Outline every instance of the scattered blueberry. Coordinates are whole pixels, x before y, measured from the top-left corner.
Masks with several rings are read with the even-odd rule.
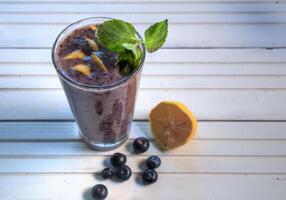
[[[102,178],[107,179],[114,177],[113,176],[113,172],[110,168],[106,168],[102,170],[101,173]]]
[[[138,153],[143,153],[147,151],[150,145],[148,140],[144,137],[140,137],[136,139],[135,139],[133,143],[133,147],[135,152]]]
[[[127,159],[125,155],[121,153],[116,153],[112,155],[111,160],[111,164],[116,167],[122,166],[126,163]]]
[[[119,167],[116,172],[115,174],[118,179],[122,181],[126,181],[127,180],[131,177],[132,173],[131,169],[126,165],[122,165],[124,166]]]
[[[108,190],[105,185],[101,184],[99,184],[95,185],[92,189],[92,192],[91,193],[93,198],[98,200],[102,200],[106,198],[108,194]]]
[[[147,159],[146,164],[149,169],[154,169],[158,168],[161,164],[161,159],[157,156],[153,155],[155,156],[151,156]]]
[[[146,169],[143,173],[143,180],[147,183],[151,184],[156,182],[158,177],[158,175],[156,171],[152,169]]]

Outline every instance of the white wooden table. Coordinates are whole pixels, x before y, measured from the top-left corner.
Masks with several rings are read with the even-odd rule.
[[[51,199],[90,199],[90,188],[97,183],[105,184],[109,190],[109,199],[118,200],[140,199],[157,200],[161,199],[204,200],[286,200],[286,194],[286,18],[286,1],[258,0],[254,1],[242,0],[182,0],[178,2],[174,0],[116,0],[69,0],[0,0],[0,199],[10,200]],[[125,146],[110,152],[95,152],[86,147],[80,139],[65,97],[51,63],[50,49],[57,34],[69,23],[89,16],[105,16],[121,18],[133,22],[141,33],[151,23],[168,17],[170,23],[168,40],[164,48],[154,55],[148,55],[144,70],[135,113],[135,122],[132,128],[130,139]],[[150,149],[145,155],[135,156],[130,153],[129,145],[136,136],[147,136],[152,141],[146,119],[147,114],[151,108],[160,101],[166,99],[179,100],[188,105],[200,120],[198,134],[192,143],[170,152],[162,152],[152,144]],[[123,183],[98,180],[94,174],[104,168],[104,160],[117,151],[128,154],[128,163],[134,172],[131,180]],[[142,186],[138,180],[141,169],[140,163],[152,154],[160,155],[163,163],[159,170],[159,178],[156,184],[149,186]]]

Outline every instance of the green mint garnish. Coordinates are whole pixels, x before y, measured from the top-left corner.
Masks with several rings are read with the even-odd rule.
[[[145,32],[145,41],[141,40],[137,35],[134,26],[130,23],[120,20],[116,19],[112,19],[104,22],[98,26],[97,38],[97,42],[102,46],[110,51],[115,52],[119,54],[118,62],[127,62],[126,66],[120,71],[125,75],[129,75],[135,69],[139,66],[143,53],[139,46],[140,43],[145,43],[147,51],[151,53],[159,49],[164,43],[166,39],[168,32],[168,25],[167,20],[162,21],[154,24],[148,28]]]
[[[154,24],[148,28],[145,32],[144,37],[145,35],[145,44],[148,52],[152,53],[153,52],[158,50],[164,43],[167,37],[168,31],[168,20],[165,20]]]
[[[97,36],[98,38],[98,42],[104,47],[111,51],[120,53],[121,52],[125,51],[126,48],[122,45],[125,44],[137,44],[141,42],[136,35],[136,31],[132,24],[116,19],[112,19],[114,20],[109,20],[99,25],[98,30]]]

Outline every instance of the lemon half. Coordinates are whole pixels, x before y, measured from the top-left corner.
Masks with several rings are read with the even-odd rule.
[[[174,101],[163,101],[154,107],[149,114],[149,119],[151,130],[157,144],[158,144],[163,148],[167,150],[173,149],[183,145],[187,143],[194,137],[197,130],[198,125],[197,120],[191,111],[183,103]]]

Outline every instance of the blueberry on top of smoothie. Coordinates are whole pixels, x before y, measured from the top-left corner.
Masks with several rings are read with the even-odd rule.
[[[91,85],[104,85],[117,82],[121,79],[130,75],[140,66],[144,57],[144,46],[146,46],[147,51],[151,53],[159,49],[164,43],[166,39],[168,31],[168,24],[167,20],[156,23],[151,26],[145,31],[144,40],[138,35],[138,33],[132,24],[118,19],[111,19],[99,24],[94,24],[83,26],[69,33],[67,37],[63,39],[57,51],[57,61],[67,76],[78,82]]]

